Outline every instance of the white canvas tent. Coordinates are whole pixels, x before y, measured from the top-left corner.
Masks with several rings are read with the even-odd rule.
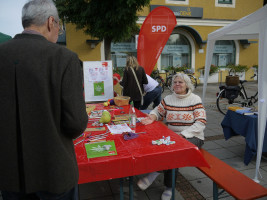
[[[205,105],[205,96],[209,71],[210,69],[213,53],[214,45],[216,40],[235,40],[254,39],[258,39],[258,67],[259,65],[258,72],[258,139],[257,156],[255,176],[254,180],[259,183],[258,177],[262,151],[265,129],[266,125],[267,107],[267,88],[266,90],[267,82],[267,4],[264,7],[249,15],[243,18],[211,33],[208,36],[206,54],[205,70],[203,90],[203,94],[202,98]]]

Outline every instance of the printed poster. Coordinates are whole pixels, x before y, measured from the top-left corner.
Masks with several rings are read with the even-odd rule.
[[[84,87],[85,101],[87,102],[106,101],[109,99],[113,98],[113,78],[112,61],[86,61],[84,62],[83,63],[84,83]]]

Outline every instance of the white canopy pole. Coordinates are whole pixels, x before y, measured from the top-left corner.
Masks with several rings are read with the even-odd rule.
[[[266,92],[267,81],[266,76],[267,78],[267,56],[266,58],[267,52],[267,20],[262,20],[260,24],[259,43],[259,57],[258,78],[258,137],[257,156],[256,165],[255,176],[254,181],[259,182],[258,177],[260,164],[261,160],[263,144],[265,134],[267,111],[267,90]]]
[[[202,100],[204,106],[205,104],[205,97],[207,84],[210,68],[212,60],[213,52],[215,41],[213,40],[208,40],[207,44],[206,53],[206,57],[205,68],[204,73],[205,71],[204,78],[204,82],[203,89]]]
[[[259,182],[258,177],[261,158],[263,144],[266,125],[267,111],[267,92],[266,88],[267,84],[267,28],[267,4],[264,7],[249,15],[235,22],[213,32],[208,35],[208,40],[207,47],[205,68],[204,83],[202,101],[205,102],[205,96],[209,71],[211,63],[213,52],[214,44],[216,40],[229,40],[252,39],[259,39],[259,57],[258,86],[258,115],[258,129],[257,156],[255,177],[255,181]]]

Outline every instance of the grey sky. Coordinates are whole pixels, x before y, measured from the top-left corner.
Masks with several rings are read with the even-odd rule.
[[[26,0],[0,0],[0,32],[9,35],[13,37],[18,33],[22,32],[23,30],[23,28],[21,22],[21,12],[23,5],[28,1]]]

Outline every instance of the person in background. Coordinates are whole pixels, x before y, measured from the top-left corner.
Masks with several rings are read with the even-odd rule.
[[[168,128],[172,130],[176,133],[195,145],[199,148],[204,144],[204,131],[206,124],[206,113],[200,97],[192,93],[194,88],[189,78],[186,74],[178,73],[173,76],[172,83],[172,88],[173,94],[166,96],[156,108],[150,112],[150,114],[141,121],[145,125],[150,124],[157,120],[159,120],[163,117],[165,118],[168,125]],[[172,189],[171,191],[172,181],[171,170],[164,170],[164,184],[166,188],[161,197],[162,200],[170,200],[172,195]],[[152,172],[138,181],[137,185],[143,190],[149,187],[160,173],[156,172]],[[177,175],[177,169],[176,172]]]
[[[26,199],[33,194],[39,199],[46,200],[52,199],[63,200],[78,200],[78,167],[74,149],[73,140],[85,130],[88,120],[83,94],[81,66],[77,55],[66,48],[56,44],[61,29],[57,10],[52,0],[29,0],[22,9],[22,23],[24,30],[21,34],[17,34],[14,38],[0,45],[0,111],[0,183],[0,188],[3,200]]]
[[[113,76],[113,86],[115,86],[119,83],[121,78],[119,74],[118,73],[114,73]],[[117,90],[116,92],[114,87],[114,97],[118,96]]]
[[[142,93],[143,94],[144,93],[144,89],[143,84],[147,84],[148,82],[145,72],[144,68],[141,66],[139,66],[139,64],[135,56],[128,56],[126,62],[126,68],[125,68],[122,80],[120,83],[123,88],[123,94],[124,96],[128,96],[130,97],[130,101],[133,101],[134,105],[134,107],[138,109],[140,108],[143,96],[141,94],[139,89],[139,85]],[[137,78],[137,82],[136,80],[133,71],[135,72]]]
[[[148,84],[144,84],[144,90],[146,94],[145,93],[143,105],[141,105],[140,109],[142,110],[146,110],[151,103],[153,102],[153,108],[154,108],[160,104],[161,99],[162,89],[158,82],[152,78],[148,75],[146,74],[148,80]]]

